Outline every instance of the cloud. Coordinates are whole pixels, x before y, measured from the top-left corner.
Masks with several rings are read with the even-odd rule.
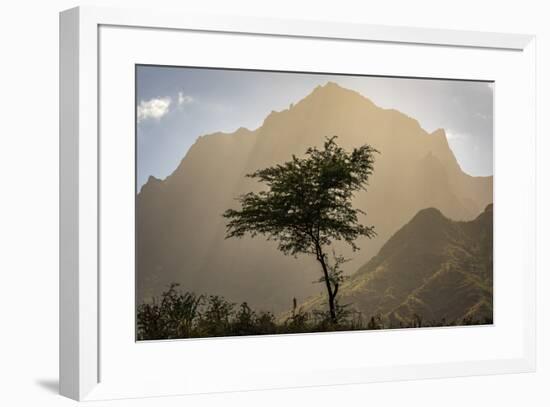
[[[172,101],[170,97],[166,97],[162,98],[154,98],[147,101],[142,100],[137,108],[137,117],[138,123],[144,120],[152,119],[159,120],[169,112],[170,106]]]
[[[179,92],[178,95],[178,106],[182,107],[183,106],[194,102],[194,98],[188,95],[184,95],[183,92]]]

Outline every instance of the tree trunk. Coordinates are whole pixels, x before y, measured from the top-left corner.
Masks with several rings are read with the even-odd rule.
[[[326,286],[328,295],[330,314],[332,322],[335,324],[337,323],[336,307],[335,300],[335,293],[332,286],[329,278],[329,274],[328,267],[325,261],[325,256],[321,248],[317,246],[317,259],[321,265],[323,270],[324,275],[324,279]]]

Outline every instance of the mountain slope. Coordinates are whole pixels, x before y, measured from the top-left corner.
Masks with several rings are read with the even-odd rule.
[[[427,322],[459,322],[465,319],[481,322],[492,320],[492,302],[493,284],[492,261],[493,237],[492,228],[493,212],[491,204],[475,219],[468,222],[453,221],[443,216],[436,208],[423,209],[408,223],[391,237],[378,254],[356,272],[342,288],[339,300],[341,304],[349,304],[368,318],[378,315],[391,322],[394,326],[411,321],[418,317]],[[323,298],[316,298],[304,304],[305,309],[320,308]]]
[[[171,282],[178,282],[186,289],[201,293],[221,294],[235,301],[247,301],[254,307],[277,311],[287,308],[293,297],[301,300],[320,291],[320,286],[310,283],[318,278],[319,271],[315,260],[304,256],[297,259],[282,255],[276,248],[276,244],[262,237],[224,240],[225,224],[221,215],[227,208],[236,208],[235,198],[241,194],[258,190],[261,186],[244,175],[258,169],[288,160],[295,154],[300,157],[310,146],[321,146],[326,137],[338,135],[337,143],[348,150],[368,142],[380,151],[368,191],[357,195],[353,204],[367,212],[365,223],[376,227],[377,238],[357,241],[361,251],[352,254],[339,244],[336,249],[354,260],[346,265],[348,272],[355,270],[373,256],[388,238],[420,209],[433,206],[452,219],[471,219],[492,201],[492,177],[472,177],[462,172],[448,144],[444,131],[440,130],[430,134],[423,130],[417,121],[397,111],[381,109],[358,93],[329,83],[315,89],[311,94],[287,110],[270,113],[260,128],[253,131],[241,128],[232,134],[218,133],[200,137],[182,160],[178,168],[166,180],[149,179],[137,196],[137,273],[138,303],[158,293]]]

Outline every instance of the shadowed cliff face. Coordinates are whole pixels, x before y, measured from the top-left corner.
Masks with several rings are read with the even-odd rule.
[[[171,282],[179,282],[185,290],[222,295],[234,301],[246,301],[256,308],[277,311],[288,309],[293,297],[301,300],[322,290],[321,286],[311,283],[319,278],[319,269],[314,259],[303,256],[296,258],[285,256],[277,251],[275,242],[267,242],[263,237],[224,240],[225,222],[221,215],[227,208],[237,208],[236,196],[251,191],[257,191],[261,186],[244,175],[258,169],[289,160],[293,154],[301,157],[309,146],[321,147],[326,137],[338,135],[337,144],[347,149],[369,143],[382,153],[376,157],[374,173],[367,191],[356,195],[354,204],[368,213],[363,223],[376,226],[377,238],[358,240],[359,252],[353,253],[337,243],[334,248],[354,260],[346,264],[346,270],[351,273],[372,257],[395,231],[421,209],[435,206],[446,216],[455,220],[472,220],[492,199],[492,177],[472,177],[462,172],[448,144],[443,129],[429,134],[420,127],[417,121],[397,111],[381,109],[356,92],[329,83],[315,89],[309,96],[287,110],[270,114],[261,127],[253,131],[241,128],[232,134],[216,133],[199,138],[182,160],[178,168],[163,181],[150,178],[137,196],[137,269],[138,303],[158,293]]]

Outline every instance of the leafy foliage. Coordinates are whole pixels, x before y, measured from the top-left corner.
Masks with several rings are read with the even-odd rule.
[[[358,249],[353,241],[360,236],[374,237],[374,228],[361,225],[358,221],[358,214],[365,214],[361,209],[352,208],[351,199],[356,191],[365,188],[373,169],[375,149],[367,144],[348,153],[336,144],[334,136],[325,142],[323,151],[315,147],[307,149],[305,158],[292,157],[291,161],[257,171],[247,176],[265,184],[269,189],[256,193],[250,192],[240,197],[241,210],[228,209],[223,215],[230,220],[227,225],[227,237],[241,237],[248,233],[254,236],[262,234],[279,242],[279,249],[285,253],[294,255],[300,253],[317,255],[317,246],[331,245],[334,240],[344,240],[354,248]]]
[[[306,312],[296,306],[296,301],[290,315],[277,319],[272,313],[255,311],[244,301],[239,307],[220,296],[198,296],[193,293],[180,291],[177,284],[173,284],[162,294],[160,299],[155,299],[150,303],[140,305],[137,310],[137,340],[151,340],[254,335],[366,330],[439,326],[489,324],[493,320],[475,320],[472,316],[466,319],[448,322],[444,320],[425,322],[417,315],[410,321],[395,325],[379,314],[366,319],[360,312],[352,310],[347,306],[337,306],[338,323],[334,323],[329,312],[320,310]]]
[[[162,339],[189,337],[193,327],[193,323],[198,315],[198,309],[202,301],[202,297],[188,292],[182,293],[177,290],[178,284],[172,283],[168,290],[163,293],[160,301],[155,300],[150,304],[143,304],[138,307],[138,322],[137,326],[139,335],[149,338]]]
[[[358,190],[365,190],[374,167],[374,155],[378,151],[369,145],[364,145],[348,153],[335,142],[336,137],[326,139],[323,150],[312,147],[306,150],[305,158],[299,158],[293,155],[290,161],[257,171],[246,176],[256,179],[268,188],[257,193],[250,192],[239,197],[241,210],[229,209],[222,215],[228,219],[226,234],[226,238],[263,235],[269,240],[277,240],[279,250],[290,255],[304,254],[313,255],[321,265],[324,276],[319,280],[325,283],[327,289],[329,306],[332,322],[337,323],[336,298],[343,276],[340,267],[346,260],[334,254],[334,263],[330,263],[325,249],[335,241],[343,241],[350,245],[354,251],[359,249],[354,242],[358,237],[365,236],[371,238],[375,236],[374,226],[363,226],[359,221],[359,215],[366,212],[352,206],[352,198]]]

